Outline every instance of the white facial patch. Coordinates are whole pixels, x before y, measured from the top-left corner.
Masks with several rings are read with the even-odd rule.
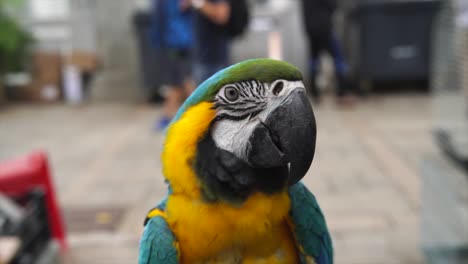
[[[212,129],[212,136],[214,141],[218,147],[228,151],[240,158],[247,157],[247,153],[249,149],[249,139],[258,124],[265,121],[270,113],[283,103],[291,92],[298,89],[305,89],[304,85],[302,81],[295,81],[277,80],[270,84],[261,84],[254,81],[242,82],[235,84],[229,84],[221,88],[215,98],[215,103],[217,115],[221,119],[216,121]],[[238,97],[234,95],[233,87],[239,91]],[[228,99],[234,99],[232,102]]]

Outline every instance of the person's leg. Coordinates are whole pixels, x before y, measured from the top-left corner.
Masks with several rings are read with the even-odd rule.
[[[187,98],[192,94],[196,87],[195,81],[191,78],[187,78],[184,82],[183,86],[184,92],[184,98]]]
[[[164,103],[163,110],[164,116],[170,119],[172,119],[175,115],[176,114],[181,103],[184,98],[184,90],[182,87],[178,86],[169,86]]]
[[[209,66],[209,71],[206,73],[210,76],[208,78],[210,77],[219,71],[223,70],[224,68],[228,67],[228,63],[220,62],[219,63],[213,64]]]
[[[309,91],[313,98],[317,103],[320,102],[320,92],[317,86],[316,80],[320,64],[320,60],[319,59],[321,47],[320,39],[316,37],[309,36],[310,59],[309,64],[309,73],[310,85],[309,83],[310,88]]]
[[[206,76],[206,68],[204,64],[200,62],[195,62],[194,61],[192,70],[193,76],[194,81],[197,86],[201,84],[205,79],[204,76]]]
[[[182,67],[183,69],[184,83],[183,81],[184,99],[185,99],[189,97],[195,89],[196,85],[193,74],[193,62],[191,53],[188,51],[184,57],[182,61],[183,63]]]
[[[180,66],[180,59],[176,51],[172,50],[168,60],[166,64],[167,69],[166,76],[166,83],[168,87],[167,91],[163,105],[163,113],[157,125],[157,129],[163,129],[169,124],[172,119],[176,114],[181,104],[184,99],[184,90],[183,86],[184,78]]]
[[[335,66],[335,70],[338,74],[343,75],[347,75],[348,70],[348,66],[345,59],[338,39],[334,33],[332,32],[330,37],[331,39],[330,43],[331,49],[331,54],[333,57]]]
[[[224,63],[211,63],[195,62],[192,71],[193,69],[193,75],[196,85],[199,85],[220,70],[224,69],[227,65]]]
[[[337,84],[336,93],[338,97],[342,97],[350,94],[349,88],[348,77],[348,66],[343,55],[341,47],[337,38],[334,33],[330,33],[330,41],[328,50],[333,58],[335,67],[335,72]]]

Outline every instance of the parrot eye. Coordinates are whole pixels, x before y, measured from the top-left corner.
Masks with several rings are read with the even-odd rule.
[[[226,87],[224,91],[225,98],[230,101],[235,101],[239,98],[239,94],[237,89],[231,86],[227,87]]]
[[[280,81],[276,83],[273,87],[272,91],[275,96],[276,94],[276,96],[280,94],[284,87],[284,82],[282,81]]]

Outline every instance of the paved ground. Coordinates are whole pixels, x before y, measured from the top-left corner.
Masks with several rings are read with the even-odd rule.
[[[101,105],[77,107],[67,107],[62,105],[44,106],[29,105],[9,107],[0,111],[0,161],[37,149],[46,149],[50,156],[60,201],[65,209],[70,238],[71,250],[67,258],[67,263],[85,264],[122,263],[136,263],[139,236],[142,230],[142,221],[147,210],[164,195],[165,189],[160,170],[159,156],[163,138],[162,134],[153,132],[151,128],[159,112],[158,108],[142,105]],[[418,242],[419,234],[420,182],[419,169],[421,157],[436,150],[431,141],[430,98],[422,95],[407,95],[369,98],[350,111],[338,110],[330,100],[316,108],[319,131],[316,159],[304,181],[317,196],[326,215],[333,234],[337,263],[422,263]]]

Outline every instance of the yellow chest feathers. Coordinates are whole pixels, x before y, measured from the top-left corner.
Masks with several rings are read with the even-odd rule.
[[[181,263],[234,263],[238,264],[257,263],[298,263],[297,252],[294,240],[287,222],[287,215],[289,208],[289,198],[286,192],[280,194],[269,196],[261,194],[256,194],[251,197],[240,207],[236,208],[223,203],[212,203],[196,202],[183,196],[171,195],[168,201],[166,218],[177,239],[181,254]]]

